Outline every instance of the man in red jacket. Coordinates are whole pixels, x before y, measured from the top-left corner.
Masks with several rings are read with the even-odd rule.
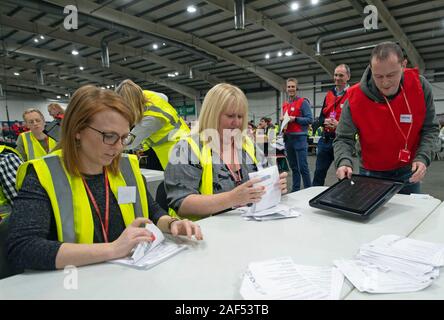
[[[298,81],[292,77],[287,80],[287,92],[288,100],[283,104],[282,111],[283,116],[287,113],[290,119],[285,131],[285,147],[290,167],[292,171],[292,177],[293,181],[292,186],[292,192],[299,191],[302,177],[304,188],[311,187],[311,181],[307,158],[308,148],[307,138],[308,134],[308,126],[313,121],[310,104],[308,100],[296,95]],[[280,120],[284,120],[282,116]]]
[[[399,193],[407,194],[420,192],[420,182],[424,177],[428,166],[432,160],[433,151],[436,146],[439,130],[435,110],[431,86],[425,78],[419,75],[418,69],[408,69],[401,49],[396,43],[385,42],[378,45],[373,49],[370,60],[370,64],[359,83],[348,90],[348,98],[344,105],[340,121],[336,131],[336,138],[334,142],[335,161],[338,178],[351,177],[353,165],[352,154],[355,147],[354,134],[358,133],[361,147],[360,160],[360,173],[364,175],[401,180],[407,183]]]
[[[335,87],[328,91],[323,104],[319,119],[319,123],[322,127],[322,135],[317,144],[317,152],[316,167],[313,180],[313,186],[323,186],[329,168],[334,159],[333,142],[335,137],[335,133],[341,114],[343,105],[347,98],[347,90],[349,87],[348,82],[351,76],[350,69],[347,64],[341,64],[336,67],[334,71],[334,77]]]

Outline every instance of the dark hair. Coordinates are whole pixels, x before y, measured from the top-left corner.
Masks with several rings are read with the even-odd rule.
[[[397,44],[393,42],[383,42],[379,44],[372,50],[372,51],[370,59],[370,66],[373,59],[374,57],[378,60],[383,61],[387,59],[391,54],[395,54],[398,58],[398,62],[402,63],[405,59],[401,47]]]

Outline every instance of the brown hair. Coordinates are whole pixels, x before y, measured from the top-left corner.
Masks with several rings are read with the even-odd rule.
[[[387,59],[390,55],[390,54],[394,54],[398,57],[398,61],[401,63],[405,60],[404,55],[400,46],[393,42],[388,42],[383,42],[377,45],[372,51],[370,59],[370,66],[373,59],[374,58],[380,61],[383,61]]]
[[[146,104],[150,102],[145,96],[141,87],[136,84],[130,79],[127,79],[123,81],[116,87],[115,92],[121,96],[125,101],[133,110],[136,119],[135,123],[139,123],[142,119]]]
[[[121,97],[112,91],[101,89],[91,85],[87,85],[78,89],[72,97],[67,107],[61,132],[61,139],[59,144],[56,149],[62,149],[63,153],[63,160],[67,171],[73,175],[80,175],[79,165],[80,163],[80,156],[77,143],[76,134],[87,127],[94,115],[103,111],[110,110],[116,111],[128,121],[130,127],[134,125],[135,120],[135,116],[132,109],[128,105]],[[107,168],[112,174],[117,174],[119,170],[120,155],[118,155]]]
[[[52,109],[56,110],[58,114],[64,114],[64,109],[57,103],[52,103],[50,104],[49,104],[47,108],[48,108],[48,112],[50,112],[51,108]]]

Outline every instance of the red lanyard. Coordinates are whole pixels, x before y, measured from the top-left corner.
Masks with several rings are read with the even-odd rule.
[[[49,138],[47,135],[45,139],[46,143],[46,147],[45,150],[47,154],[49,151]]]
[[[228,164],[226,164],[227,167],[230,173],[234,180],[236,185],[240,185],[241,181],[241,176],[239,171],[238,174],[235,174],[232,170]]]
[[[105,242],[109,242],[108,238],[109,230],[109,186],[107,174],[106,169],[104,170],[105,190],[106,198],[105,219],[105,224],[104,224],[102,219],[100,210],[94,197],[91,191],[84,178],[82,176],[82,180],[88,194],[89,198],[93,204],[94,208],[95,208],[96,214],[100,222],[102,230],[103,237]]]
[[[410,123],[409,129],[406,137],[400,126],[395,116],[391,106],[387,98],[386,98],[384,94],[383,96],[388,106],[395,123],[396,124],[399,131],[405,140],[405,150],[409,149],[408,148],[408,139],[410,135],[413,124],[413,118],[412,121]],[[403,94],[404,99],[407,105],[408,110],[410,115],[412,115],[411,109],[407,99],[403,88],[401,84],[401,90]]]

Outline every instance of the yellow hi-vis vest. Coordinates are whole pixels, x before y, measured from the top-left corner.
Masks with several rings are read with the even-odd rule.
[[[10,147],[5,145],[0,145],[0,154],[4,152],[6,150],[8,150],[14,153],[21,159],[21,156],[18,151],[13,148]],[[4,193],[2,188],[0,186],[0,207],[8,204],[9,202]],[[4,218],[7,214],[8,213],[1,212],[0,210],[0,218]]]
[[[149,116],[161,119],[165,123],[163,127],[149,137],[143,140],[142,144],[144,150],[153,149],[157,156],[164,170],[168,163],[169,155],[172,149],[177,142],[179,140],[190,133],[190,129],[181,117],[178,115],[176,110],[166,101],[152,91],[144,90],[143,92],[145,96],[149,101],[146,106],[147,108],[143,116]]]
[[[200,186],[199,191],[201,195],[213,195],[213,176],[212,155],[211,148],[206,144],[200,149],[197,143],[196,143],[191,136],[184,138],[188,143],[194,153],[198,159],[200,164],[202,167],[202,173],[201,182]],[[251,140],[247,137],[245,137],[242,148],[248,154],[255,164],[257,164],[257,160],[255,156],[255,150],[254,145]],[[175,210],[169,207],[169,215],[173,217],[179,217]],[[188,219],[194,221],[198,220],[203,218],[200,216],[189,216]]]
[[[50,199],[55,219],[58,238],[59,242],[78,243],[84,243],[89,244],[93,243],[94,233],[94,223],[89,199],[81,177],[68,174],[63,164],[61,149],[51,154],[42,158],[26,162],[20,166],[17,175],[17,188],[20,189],[25,177],[28,165],[32,165],[35,169],[39,180],[42,186],[46,191]],[[118,204],[126,227],[130,224],[138,217],[144,217],[148,218],[148,204],[145,187],[138,163],[138,158],[134,155],[130,155],[122,154],[120,162],[120,169],[117,175],[108,172],[108,177],[112,193],[118,200],[118,187],[135,186],[137,190],[136,195],[136,204]]]
[[[29,132],[25,132],[21,133],[22,138],[24,146],[24,148],[27,158],[27,160],[31,160],[35,159],[40,158],[48,154],[39,142],[35,137],[31,131],[27,131]],[[50,137],[48,137],[48,145],[49,151],[53,150],[56,146],[57,142],[53,139]]]

